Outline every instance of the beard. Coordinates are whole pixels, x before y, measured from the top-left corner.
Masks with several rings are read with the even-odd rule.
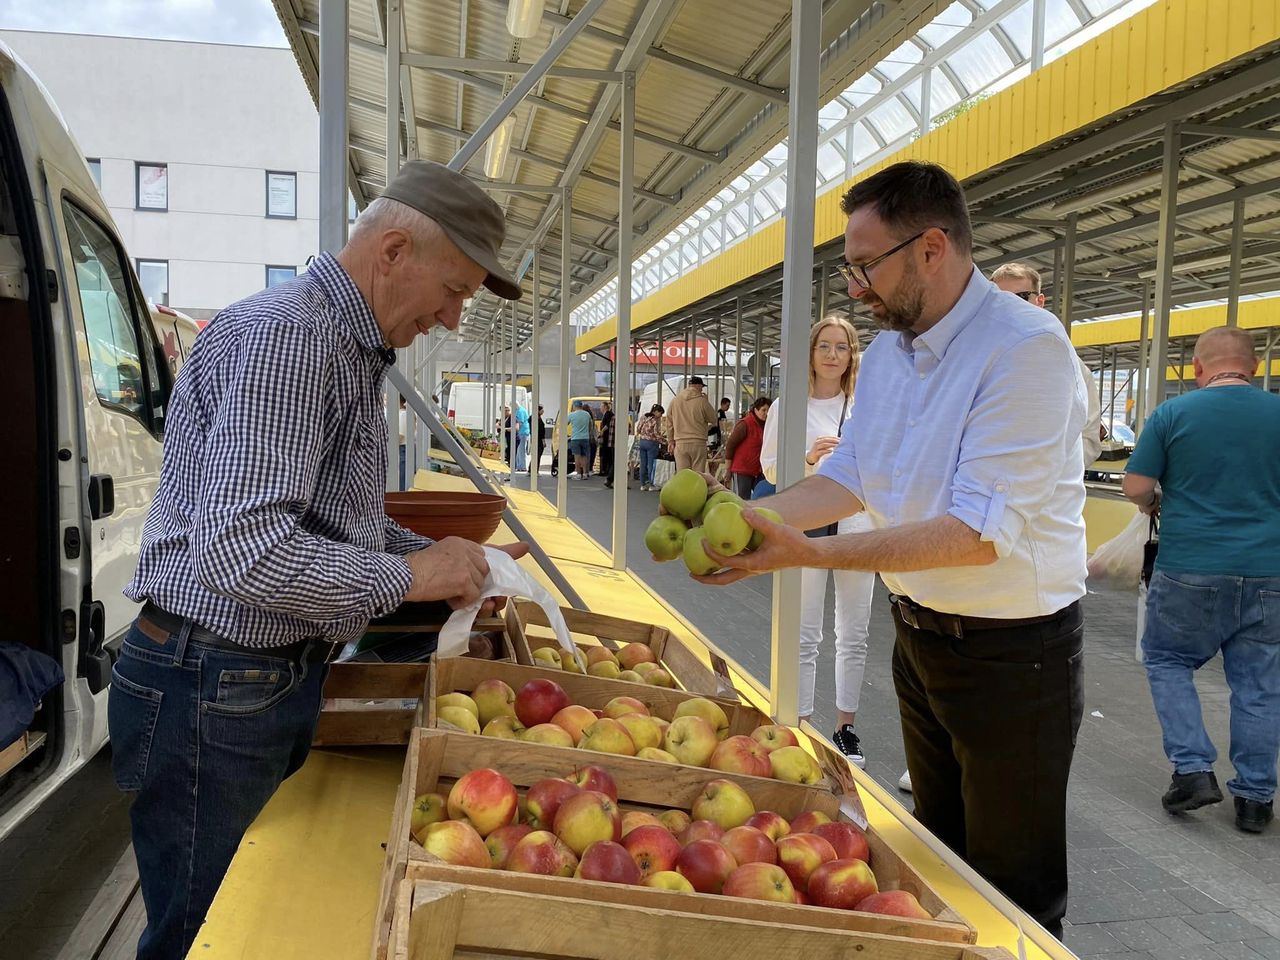
[[[870,291],[862,297],[862,303],[869,308],[878,305],[882,308],[881,312],[872,311],[872,319],[882,329],[900,332],[910,330],[920,321],[925,305],[924,287],[913,264],[908,263],[897,289],[887,300]]]

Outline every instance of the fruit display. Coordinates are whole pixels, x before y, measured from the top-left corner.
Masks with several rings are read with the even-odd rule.
[[[662,487],[658,498],[664,513],[654,519],[645,531],[644,542],[656,562],[665,562],[681,557],[692,574],[701,575],[713,574],[720,568],[705,551],[708,546],[721,556],[728,557],[755,550],[764,542],[763,534],[751,526],[743,516],[743,511],[748,505],[741,497],[727,490],[720,490],[710,494],[704,475],[690,469],[683,469],[676,472]],[[752,507],[759,514],[776,523],[782,523],[782,517],[770,508]]]

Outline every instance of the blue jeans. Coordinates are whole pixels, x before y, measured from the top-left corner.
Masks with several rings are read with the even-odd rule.
[[[530,439],[528,435],[519,435],[516,443],[514,471],[519,474],[527,471],[528,467],[527,458]]]
[[[640,483],[644,486],[654,486],[657,457],[659,448],[657,441],[648,439],[638,439],[636,443],[640,466]]]
[[[1273,799],[1277,784],[1277,757],[1280,752],[1280,577],[1260,578],[1164,572],[1157,568],[1148,589],[1146,628],[1141,642],[1155,709],[1162,728],[1165,753],[1179,774],[1211,770],[1218,753],[1206,733],[1192,674],[1221,651],[1226,679],[1230,690],[1230,757],[1237,776],[1226,785],[1233,795],[1265,802]]]
[[[136,794],[131,808],[132,838],[148,920],[138,945],[138,960],[176,960],[186,956],[243,835],[283,780],[301,767],[309,751],[321,703],[325,666],[318,661],[296,663],[286,659],[231,652],[188,640],[185,630],[158,644],[134,625],[126,636],[120,658],[113,668],[108,708],[114,778],[119,789]]]

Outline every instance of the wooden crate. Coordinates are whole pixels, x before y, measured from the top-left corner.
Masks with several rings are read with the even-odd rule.
[[[408,836],[408,826],[414,797],[426,792],[444,792],[464,772],[483,767],[497,768],[522,789],[546,777],[562,776],[573,770],[576,755],[560,748],[426,729],[416,730],[407,754],[405,771],[393,816],[381,892],[374,957],[385,958],[396,889],[402,880],[448,881],[558,900],[575,897],[598,902],[636,905],[665,913],[690,913],[710,917],[742,919],[846,932],[855,931],[891,936],[909,936],[934,941],[973,942],[976,932],[873,829],[867,833],[871,866],[882,888],[910,890],[935,919],[927,921],[637,887],[624,887],[568,878],[542,877],[448,865],[436,861]],[[829,789],[726,774],[701,768],[667,765],[613,755],[590,754],[591,761],[613,774],[623,809],[688,808],[709,779],[725,776],[744,786],[759,810],[773,810],[790,820],[806,810],[818,810],[839,819],[840,801]]]
[[[437,880],[403,880],[396,888],[388,954],[390,960],[495,960],[500,956],[510,958],[555,958],[559,960],[719,960],[770,960],[795,956],[810,960],[845,960],[856,956],[864,960],[1010,960],[1011,955],[1002,948],[892,936],[875,932],[822,929],[799,924],[780,926],[760,916],[733,917],[701,915],[628,901],[614,902],[473,886]],[[621,896],[644,888],[613,887]],[[747,913],[760,902],[740,900]]]
[[[562,606],[561,612],[571,633],[587,638],[615,652],[628,643],[642,643],[649,647],[675,681],[688,691],[711,695],[726,693],[724,681],[681,640],[667,628]],[[533,602],[521,600],[510,603],[507,608],[508,629],[514,645],[516,662],[527,665],[533,664],[532,651],[545,646],[559,647],[543,609]]]
[[[313,740],[314,746],[359,746],[408,744],[412,728],[424,721],[429,665],[422,664],[334,663],[330,667],[323,691],[324,700]]]

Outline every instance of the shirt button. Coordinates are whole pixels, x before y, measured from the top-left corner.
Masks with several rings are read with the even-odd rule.
[[[1003,493],[1007,491],[1007,485],[1000,483],[995,486],[996,492]]]
[[[913,428],[916,424],[916,420],[911,418],[908,422],[908,426]]]
[[[895,469],[894,472],[894,476],[896,477],[900,477],[902,473],[901,469]]]
[[[925,380],[926,378],[926,374],[922,373],[919,374],[919,379],[921,380]]]

